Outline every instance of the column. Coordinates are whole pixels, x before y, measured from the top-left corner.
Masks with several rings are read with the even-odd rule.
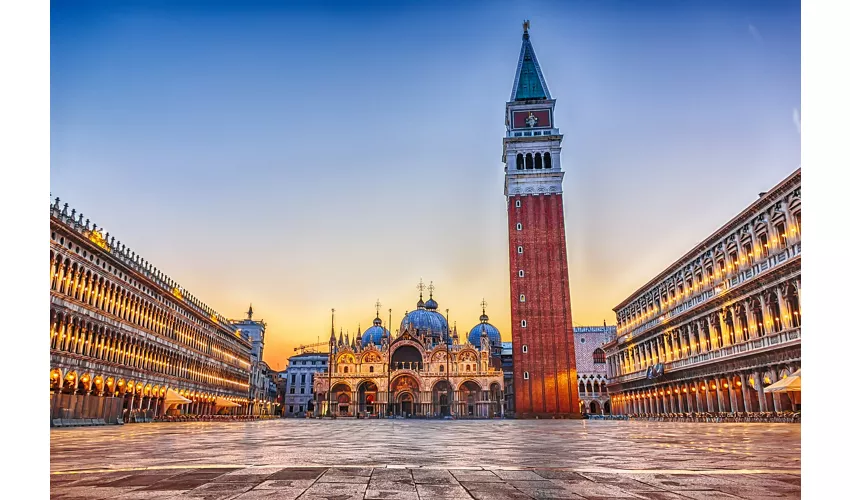
[[[716,412],[716,402],[714,399],[714,391],[711,390],[710,380],[705,379],[701,383],[705,385],[706,389],[704,393],[706,401],[706,412]]]
[[[777,287],[776,291],[778,299],[780,311],[781,330],[791,329],[793,326],[790,309],[788,306],[786,298],[783,292],[782,287]],[[786,285],[786,289],[790,289],[790,285]]]
[[[741,386],[741,393],[743,401],[744,411],[750,414],[753,410],[751,407],[750,397],[750,393],[753,389],[749,386],[747,374],[743,373],[738,374],[741,378],[742,385]]]
[[[716,379],[712,382],[715,386],[715,393],[717,398],[718,404],[718,412],[724,413],[729,411],[728,407],[727,402],[724,397],[723,392],[722,384],[719,379]]]
[[[763,381],[763,377],[761,373],[755,372],[753,374],[755,385],[755,389],[758,393],[759,409],[758,411],[762,412],[769,411],[767,404],[766,396],[764,392]]]
[[[724,392],[729,399],[731,410],[732,412],[736,412],[740,411],[737,399],[737,393],[734,382],[731,379],[727,382],[729,387],[728,388],[724,388]]]

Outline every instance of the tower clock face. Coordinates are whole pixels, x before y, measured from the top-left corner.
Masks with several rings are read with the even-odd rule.
[[[534,110],[513,111],[513,128],[551,128],[551,117],[549,109],[538,109]]]

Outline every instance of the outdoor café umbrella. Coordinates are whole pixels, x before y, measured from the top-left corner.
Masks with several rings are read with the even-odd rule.
[[[780,380],[763,389],[765,393],[801,392],[801,369],[799,369],[791,375]]]
[[[237,407],[241,406],[240,405],[231,401],[221,398],[216,398],[215,405],[215,406],[223,408]]]
[[[169,388],[167,391],[165,398],[165,404],[178,404],[191,403],[191,400],[182,396],[175,391]]]

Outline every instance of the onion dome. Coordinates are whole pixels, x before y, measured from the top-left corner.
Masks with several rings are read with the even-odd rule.
[[[473,327],[469,334],[468,341],[480,349],[481,345],[481,336],[485,331],[491,346],[497,345],[501,345],[501,336],[499,330],[494,326],[488,323],[483,322]]]
[[[362,345],[365,346],[371,343],[375,344],[376,346],[380,346],[383,338],[389,337],[389,331],[382,326],[382,320],[377,316],[373,322],[373,326],[369,328],[363,333],[362,340]]]
[[[438,303],[431,297],[425,304],[424,306],[426,310],[436,311],[438,307]]]
[[[486,314],[486,302],[482,300],[482,314],[480,317],[480,323],[471,329],[468,335],[468,342],[474,345],[479,349],[481,348],[481,334],[487,334],[489,345],[499,348],[496,350],[501,351],[501,336],[499,330],[494,326],[489,323],[489,318]]]

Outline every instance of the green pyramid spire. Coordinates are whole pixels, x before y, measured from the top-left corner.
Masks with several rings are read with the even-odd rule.
[[[529,38],[528,30],[530,23],[526,20],[523,24],[524,29],[522,46],[519,59],[511,97],[511,101],[539,99],[551,99],[547,86]]]

